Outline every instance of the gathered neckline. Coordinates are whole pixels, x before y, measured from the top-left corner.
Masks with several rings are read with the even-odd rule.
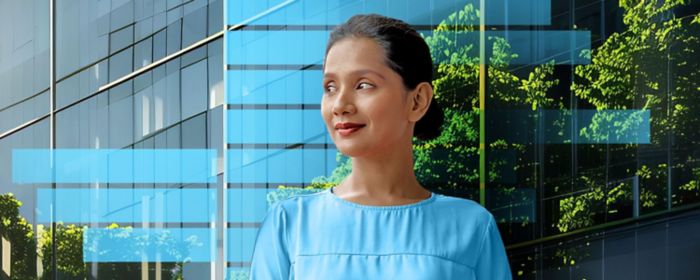
[[[420,201],[408,204],[394,205],[387,205],[383,206],[379,205],[369,205],[361,204],[349,201],[341,198],[334,193],[333,190],[334,187],[330,187],[325,191],[327,195],[331,196],[335,200],[347,205],[364,209],[379,210],[388,210],[405,209],[419,207],[423,205],[427,204],[433,201],[437,198],[437,194],[431,191],[431,195],[430,197]]]

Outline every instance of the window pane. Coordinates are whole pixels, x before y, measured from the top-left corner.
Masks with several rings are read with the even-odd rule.
[[[109,60],[109,72],[110,82],[122,77],[126,75],[132,71],[133,50],[131,47],[111,56]]]
[[[200,115],[185,121],[182,124],[182,149],[207,148],[206,137],[207,134],[206,129],[206,114],[200,114]]]
[[[224,28],[223,25],[223,0],[217,0],[210,3],[208,7],[209,11],[208,18],[209,22],[208,23],[208,35],[212,35],[220,31]]]
[[[79,6],[72,4],[70,0],[56,0],[56,7],[56,68],[57,76],[60,78],[79,68],[80,57],[79,59],[80,50],[79,43],[80,31],[80,19]]]
[[[209,55],[208,64],[208,87],[210,108],[223,104],[224,100],[224,96],[223,92],[224,88],[223,83],[223,40],[220,39],[208,44],[208,51]]]
[[[182,69],[182,115],[183,119],[204,111],[207,109],[207,61],[206,59]]]
[[[185,16],[183,21],[182,40],[182,46],[188,46],[206,37],[207,15],[207,8],[206,6],[186,15]]]
[[[166,30],[162,30],[154,35],[153,38],[153,60],[156,61],[166,56]]]
[[[179,20],[167,26],[167,54],[171,54],[179,50],[181,45],[181,22]]]
[[[154,99],[152,87],[146,87],[146,88],[134,94],[134,122],[134,141],[138,141],[155,130],[154,127]]]
[[[166,110],[165,113],[165,126],[168,126],[181,120],[181,105],[180,76],[180,68],[179,59],[176,59],[167,63],[166,68],[167,78],[166,76],[165,105]]]
[[[181,59],[182,67],[186,67],[205,58],[207,55],[207,48],[205,47],[199,47],[196,49],[188,52],[181,56]]]
[[[133,42],[133,25],[114,32],[110,34],[110,54],[114,53],[132,44]]]
[[[134,22],[134,4],[133,0],[112,0],[112,11],[110,14],[110,21],[111,31],[114,31]]]
[[[121,149],[131,144],[133,139],[133,120],[134,116],[133,111],[132,96],[127,97],[109,105],[109,140],[108,147],[115,149]]]
[[[142,67],[149,65],[152,61],[152,38],[147,39],[142,41],[136,44],[134,48],[134,71]]]

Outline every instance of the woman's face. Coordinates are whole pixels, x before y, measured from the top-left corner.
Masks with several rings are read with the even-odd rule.
[[[384,50],[372,39],[351,37],[340,40],[333,45],[325,58],[323,82],[324,93],[321,104],[321,111],[324,121],[334,143],[341,153],[351,157],[360,157],[364,155],[377,154],[397,146],[395,144],[408,139],[409,143],[413,133],[412,124],[409,120],[408,95],[399,75],[386,65]]]

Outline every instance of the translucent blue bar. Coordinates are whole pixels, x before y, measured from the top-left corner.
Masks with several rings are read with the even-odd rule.
[[[260,188],[228,188],[227,205],[227,209],[228,213],[227,218],[228,222],[237,223],[253,223],[262,221],[268,209],[267,197],[269,192],[274,191],[274,189]]]
[[[305,65],[312,64],[321,64],[325,51],[325,45],[328,39],[330,31],[230,31],[227,37],[228,42],[227,49],[228,64],[244,65],[251,64],[265,65],[270,64]]]
[[[96,189],[60,188],[58,189],[37,189],[37,218],[39,223],[52,222],[51,211],[54,208],[56,222],[73,223],[90,223],[94,222],[119,223],[161,222],[178,223],[213,222],[216,217],[216,189],[132,189],[106,188]]]
[[[116,228],[112,229],[102,228],[88,228],[83,234],[83,261],[87,263],[112,262],[182,262],[186,261],[193,262],[210,262],[216,260],[216,249],[215,244],[216,230],[212,228]]]
[[[52,180],[51,157],[51,149],[13,149],[12,171],[14,183],[93,183],[97,182],[104,183],[211,183],[216,182],[216,150],[212,149],[104,149],[54,149],[55,167],[55,179]]]
[[[579,131],[579,135],[576,143],[607,144],[650,144],[650,110],[645,110],[577,110],[578,127],[587,129],[584,131]]]
[[[319,103],[322,97],[323,92],[322,85],[322,71],[318,70],[266,70],[262,71],[258,70],[231,70],[227,71],[228,77],[227,88],[228,104],[312,104]]]
[[[277,201],[286,199],[293,196],[313,193],[321,190],[319,189],[305,189],[294,187],[284,189],[272,188],[229,188],[227,200],[228,204],[228,210],[227,221],[233,223],[261,223],[268,210],[268,207]]]
[[[329,31],[234,31],[228,35],[228,63],[236,65],[301,65],[322,64],[324,53]],[[533,30],[535,31],[518,30],[514,31],[487,31],[487,64],[498,63],[492,60],[494,44],[501,38],[510,45],[512,54],[517,54],[516,58],[509,62],[510,65],[536,65],[545,63],[552,60],[557,64],[590,64],[590,57],[582,55],[582,51],[590,49],[590,31]],[[474,46],[468,55],[478,60],[479,31],[469,32],[443,31],[438,34],[431,31],[423,31],[424,36],[444,36],[457,43],[457,46],[466,46],[470,44]],[[435,64],[451,63],[449,56],[444,54],[444,49],[433,48],[435,60]],[[261,80],[255,84],[263,84]]]
[[[489,25],[551,25],[551,0],[485,0],[486,10],[486,24]],[[466,3],[472,3],[478,10],[479,0],[467,0]],[[463,6],[465,4],[457,4]]]
[[[268,206],[272,205],[277,202],[283,200],[296,196],[310,194],[322,191],[325,189],[313,188],[289,187],[284,188],[275,188],[270,190],[267,196],[267,204]]]
[[[257,228],[229,228],[227,231],[227,262],[250,262],[252,258],[252,255],[257,234],[259,229]]]
[[[329,176],[337,165],[336,158],[337,149],[232,149],[228,151],[228,183],[235,183],[311,183],[313,179],[319,176]]]
[[[590,63],[590,57],[581,55],[584,50],[590,50],[590,46],[591,38],[590,31],[569,31],[547,30],[542,30],[538,31],[488,31],[486,35],[492,37],[504,38],[510,46],[513,53],[519,56],[511,61],[509,65],[537,65],[546,63],[553,59],[555,64],[567,64],[574,65]],[[493,46],[496,40],[489,39],[487,45],[487,54],[488,64],[493,64]],[[469,33],[474,44],[478,47],[478,32]]]
[[[522,110],[492,109],[487,111],[487,122],[492,126],[501,128],[490,133],[488,139],[502,139],[510,143],[576,144],[649,144],[651,135],[650,126],[650,110],[601,110],[579,109],[570,111],[554,110]],[[537,127],[544,130],[540,137],[533,138],[531,131],[532,127]]]
[[[237,144],[242,143],[248,144],[251,143],[303,143],[307,144],[312,143],[332,143],[319,110],[283,110],[272,109],[268,110],[228,110],[228,142]]]
[[[226,269],[227,273],[227,275],[224,279],[233,280],[247,279],[249,278],[250,266],[246,266],[244,267],[234,267],[228,268]]]
[[[475,9],[479,8],[479,0],[438,1],[430,0],[374,1],[291,0],[253,1],[237,0],[228,3],[228,24],[234,25],[243,23],[261,25],[335,25],[345,21],[354,14],[375,13],[397,18],[414,25],[430,25],[437,24],[451,14],[463,9],[467,5],[472,5]],[[551,0],[486,0],[486,25],[549,25],[551,20]]]

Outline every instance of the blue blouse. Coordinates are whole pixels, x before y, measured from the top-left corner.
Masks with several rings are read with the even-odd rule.
[[[270,207],[263,221],[255,242],[249,278],[262,280],[279,279],[488,279],[511,279],[511,274],[503,243],[492,215],[480,205],[470,200],[433,193],[430,198],[415,203],[391,206],[373,206],[354,203],[338,197],[331,188],[317,193],[294,196],[275,203]]]

